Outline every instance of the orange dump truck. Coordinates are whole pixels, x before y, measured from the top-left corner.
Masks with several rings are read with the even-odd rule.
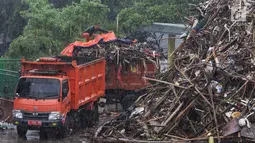
[[[160,55],[156,53],[155,56],[149,54],[145,52],[149,56],[151,56],[152,60],[145,60],[143,63],[140,58],[136,58],[131,59],[132,63],[127,64],[123,61],[122,67],[116,63],[117,59],[115,55],[113,60],[107,56],[110,56],[105,53],[106,59],[106,89],[105,94],[106,102],[110,104],[115,103],[121,103],[123,109],[126,110],[130,107],[139,96],[143,95],[146,91],[146,87],[152,85],[142,77],[148,77],[153,78],[158,73],[160,68],[159,65],[159,57]],[[88,42],[77,41],[67,46],[60,54],[71,57],[79,54],[80,50],[82,54],[84,48],[88,53],[89,49],[93,49],[90,52],[94,49],[103,49],[101,48],[110,43],[121,43],[125,47],[134,44],[132,40],[124,42],[122,41],[126,39],[121,39],[117,38],[113,32],[109,32],[111,33],[102,34],[95,36],[95,39]],[[95,54],[99,52],[94,51],[94,56],[99,54]],[[108,46],[109,49],[112,46]],[[93,54],[89,55],[90,56]]]
[[[58,135],[64,136],[72,128],[90,126],[94,124],[98,119],[98,102],[100,97],[104,96],[105,88],[105,58],[89,59],[62,57],[58,57],[56,58],[41,58],[35,62],[26,61],[22,58],[22,65],[21,76],[16,88],[16,97],[14,101],[14,111],[13,109],[14,124],[17,125],[17,129],[18,135],[22,137],[26,135],[27,130],[40,130],[40,135],[45,135],[48,129],[55,130]]]

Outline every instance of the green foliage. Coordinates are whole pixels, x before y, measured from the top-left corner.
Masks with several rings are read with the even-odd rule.
[[[24,10],[26,7],[25,5],[21,3],[21,0],[0,0],[0,33],[4,33],[7,35],[12,39],[17,37],[22,31],[26,23],[24,19],[20,16],[19,12],[20,10]]]
[[[81,1],[79,0],[50,0],[48,1],[54,5],[54,7],[58,8],[62,8],[75,2],[75,3],[79,3]]]
[[[188,16],[189,14],[188,3],[197,3],[200,1],[198,0],[136,0],[133,6],[129,8],[123,9],[120,13],[120,20],[119,22],[122,29],[125,33],[131,33],[138,29],[139,28],[150,24],[153,22],[173,23],[177,22],[181,22],[181,20],[177,11],[183,16]]]
[[[13,41],[10,46],[9,50],[6,55],[7,56],[12,58],[23,57],[27,59],[33,60],[41,56],[47,56],[59,54],[60,51],[68,44],[76,40],[81,40],[81,35],[83,31],[86,27],[94,24],[98,22],[102,23],[102,26],[106,22],[105,18],[109,10],[106,6],[99,3],[99,1],[93,0],[81,0],[80,3],[74,3],[66,7],[60,9],[54,8],[54,6],[48,3],[48,0],[27,0],[25,1],[29,6],[28,10],[22,12],[23,17],[24,17],[28,20],[28,24],[24,29],[23,34]]]
[[[70,43],[76,40],[84,40],[81,37],[82,32],[89,26],[99,22],[102,25],[104,29],[115,30],[116,26],[116,19],[118,13],[119,15],[119,25],[121,30],[115,34],[122,35],[132,33],[141,27],[146,26],[154,22],[167,22],[171,23],[176,22],[181,23],[180,18],[176,10],[177,8],[183,17],[189,15],[188,3],[196,3],[201,0],[22,0],[25,2],[21,4],[21,0],[11,0],[4,3],[0,0],[0,18],[4,19],[4,23],[0,25],[0,33],[2,29],[12,38],[19,37],[13,41],[6,55],[11,58],[17,58],[24,57],[33,60],[41,56],[49,56],[58,54]],[[23,31],[23,27],[27,20],[27,24]],[[8,8],[1,7],[1,5],[7,6]],[[12,15],[6,19],[6,15]],[[19,12],[24,9],[26,11]]]
[[[122,9],[132,7],[135,1],[136,0],[101,0],[102,4],[104,4],[108,6],[110,10],[110,12],[108,14],[108,19],[112,21],[115,21],[117,16]]]

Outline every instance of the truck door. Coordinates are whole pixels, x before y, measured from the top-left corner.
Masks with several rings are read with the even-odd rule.
[[[63,113],[67,113],[70,109],[70,106],[71,100],[70,96],[67,95],[70,95],[69,84],[68,80],[66,79],[67,80],[63,80],[62,85],[62,110],[65,112]]]

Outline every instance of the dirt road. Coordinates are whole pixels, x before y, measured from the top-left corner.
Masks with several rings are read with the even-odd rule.
[[[54,133],[48,133],[48,138],[46,139],[40,139],[39,132],[37,131],[28,131],[27,136],[26,134],[27,139],[23,139],[19,138],[15,129],[13,130],[4,130],[2,133],[0,130],[0,143],[43,143],[91,143],[91,138],[96,128],[96,127],[92,128],[88,128],[78,131],[77,131],[71,135],[68,136],[63,139],[60,139],[56,137]],[[100,116],[100,120],[98,124],[96,125],[98,126],[106,121],[107,121],[115,117],[116,115],[117,114],[113,114],[109,116],[106,116],[105,114]],[[115,106],[108,106],[108,111],[113,112],[115,112]],[[120,109],[116,112],[118,112],[122,109],[118,108]]]

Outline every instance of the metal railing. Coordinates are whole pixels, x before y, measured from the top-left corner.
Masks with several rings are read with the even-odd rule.
[[[6,59],[0,58],[0,97],[3,98],[10,99],[14,97],[14,91],[16,87],[17,82],[19,78],[19,71],[21,67],[20,60],[18,59]]]

